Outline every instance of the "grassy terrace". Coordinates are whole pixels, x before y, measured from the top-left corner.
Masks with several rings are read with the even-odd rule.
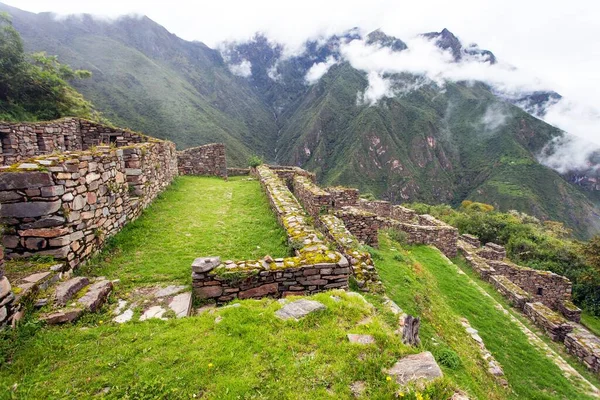
[[[255,259],[269,254],[275,258],[288,255],[287,241],[284,232],[278,224],[257,181],[251,181],[235,176],[228,181],[216,178],[181,176],[154,201],[139,219],[128,225],[111,240],[105,251],[80,270],[82,274],[105,276],[111,279],[120,278],[123,287],[161,282],[190,284],[191,264],[195,258],[205,256],[219,256],[224,260]]]
[[[425,345],[436,354],[436,348],[449,348],[456,352],[461,361],[461,366],[443,371],[461,386],[478,398],[492,399],[509,398],[538,399],[580,399],[591,398],[581,389],[577,388],[565,378],[558,367],[529,343],[525,335],[502,311],[495,308],[494,301],[480,293],[475,286],[469,284],[468,275],[460,275],[436,250],[422,246],[413,247],[403,250],[399,245],[380,235],[380,247],[375,260],[378,271],[387,289],[388,295],[410,313],[421,315],[423,320],[421,337]],[[473,328],[477,329],[487,348],[501,364],[511,388],[507,390],[492,382],[484,372],[482,362],[474,363],[477,358],[470,338],[463,336],[464,329],[459,322],[460,317],[466,317]],[[504,305],[505,301],[489,286],[490,294]],[[598,384],[598,380],[578,368],[593,383]]]

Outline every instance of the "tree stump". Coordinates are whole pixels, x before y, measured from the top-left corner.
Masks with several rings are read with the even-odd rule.
[[[404,321],[402,332],[402,342],[409,345],[414,346],[420,345],[419,331],[420,325],[420,318],[407,315]]]

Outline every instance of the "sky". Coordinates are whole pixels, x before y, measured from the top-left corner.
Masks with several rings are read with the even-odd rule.
[[[110,18],[132,13],[146,15],[184,39],[201,41],[212,47],[226,40],[246,40],[258,31],[296,50],[305,39],[343,31],[356,26],[365,32],[379,28],[406,41],[419,33],[449,29],[464,43],[476,43],[482,48],[491,50],[504,63],[518,67],[520,84],[537,78],[545,85],[568,99],[548,117],[548,121],[585,139],[600,144],[600,105],[597,98],[600,92],[600,1],[517,0],[487,1],[475,0],[434,1],[374,0],[367,1],[343,0],[305,0],[201,1],[105,0],[101,2],[74,0],[0,0],[10,5],[32,12],[52,11],[58,14],[89,13]],[[387,88],[372,66],[363,68],[383,94]],[[366,53],[356,45],[347,56],[362,55],[365,63],[375,55]],[[310,84],[328,65],[315,66],[312,77],[306,77]],[[241,66],[240,74],[248,70],[247,66]]]

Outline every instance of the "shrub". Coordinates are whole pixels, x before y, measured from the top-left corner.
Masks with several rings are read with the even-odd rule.
[[[248,160],[248,165],[253,168],[255,168],[263,164],[263,160],[260,156],[256,155],[252,155]]]
[[[461,364],[460,358],[456,352],[448,347],[440,346],[434,352],[434,357],[440,364],[452,369],[457,369]]]

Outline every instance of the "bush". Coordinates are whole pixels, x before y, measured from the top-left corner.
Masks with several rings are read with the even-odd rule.
[[[248,159],[248,165],[253,168],[255,168],[263,164],[263,159],[255,154]]]
[[[460,358],[457,353],[453,350],[447,347],[439,346],[434,352],[434,357],[440,364],[452,369],[457,369],[461,364]]]

